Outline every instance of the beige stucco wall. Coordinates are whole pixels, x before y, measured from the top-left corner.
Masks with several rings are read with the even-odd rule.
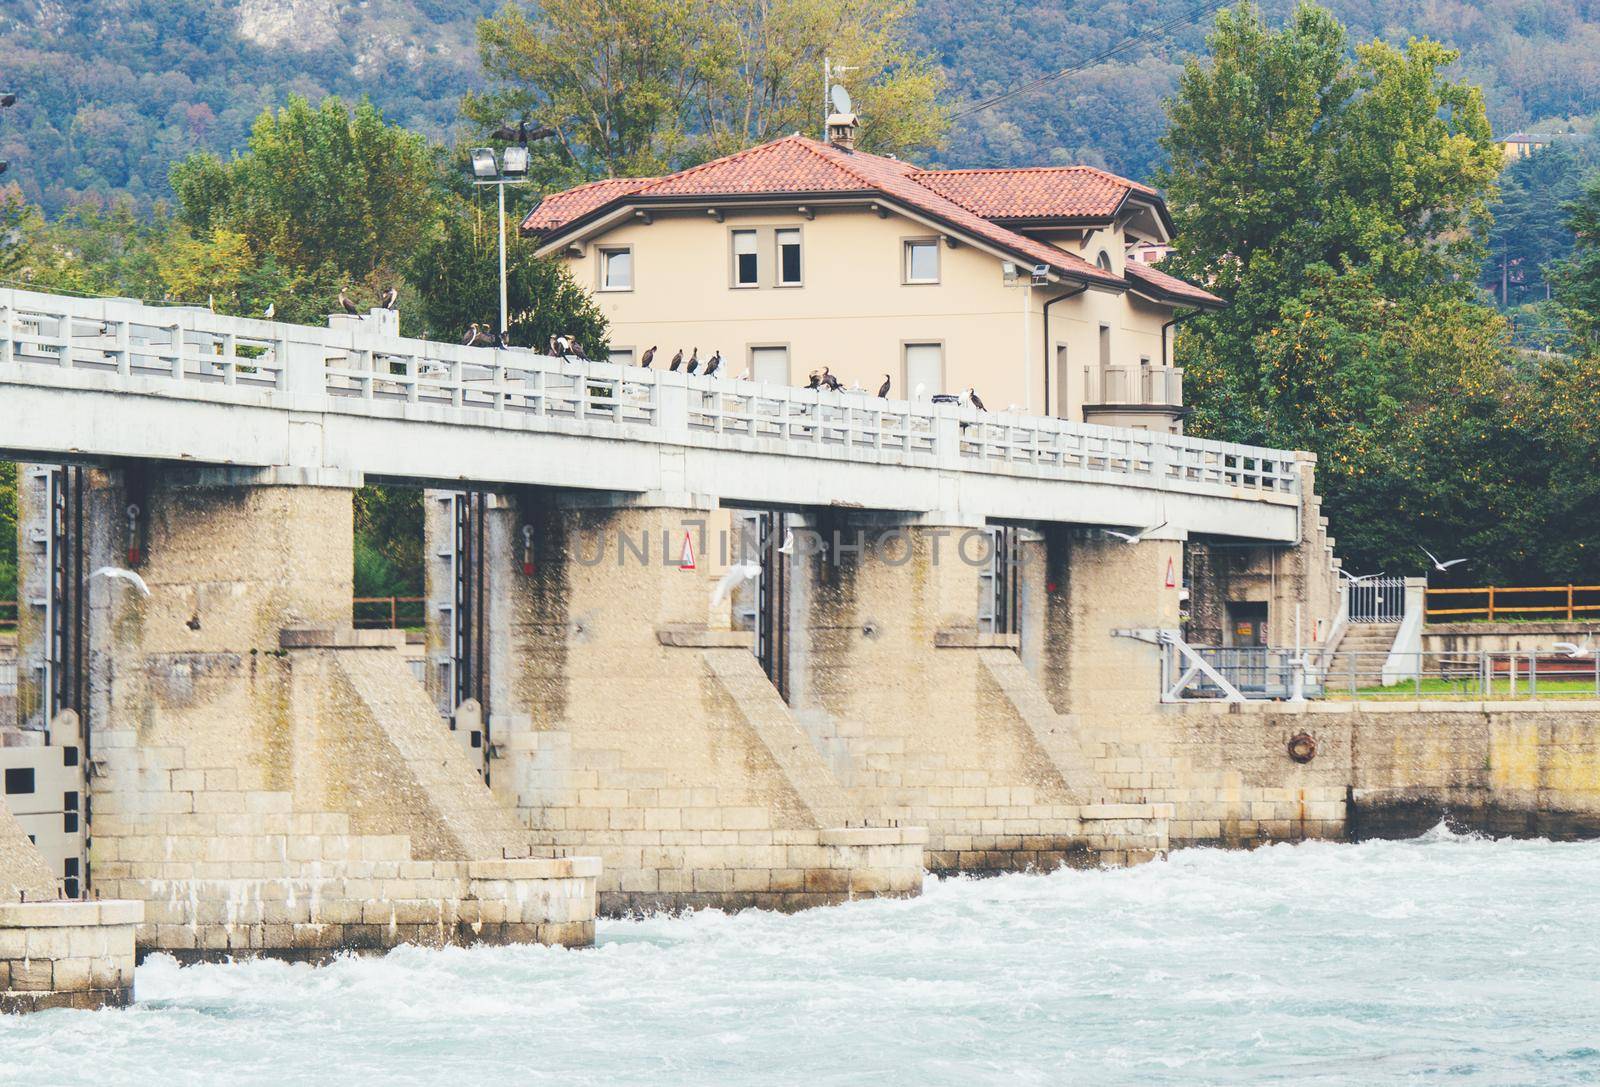
[[[792,381],[803,384],[809,371],[827,365],[844,383],[875,391],[889,373],[897,396],[905,396],[904,343],[943,343],[946,375],[944,393],[974,386],[991,411],[1014,404],[1031,413],[1044,413],[1043,302],[1073,287],[1033,288],[1024,273],[1016,286],[1005,286],[1000,257],[970,245],[940,246],[940,283],[903,284],[902,242],[934,235],[927,227],[891,212],[886,219],[861,206],[815,210],[815,219],[774,209],[730,210],[721,224],[701,210],[627,222],[588,242],[581,256],[567,258],[576,280],[591,291],[609,323],[613,349],[659,347],[655,365],[664,367],[677,349],[698,349],[703,362],[720,349],[726,376],[736,377],[750,366],[751,346],[789,345]],[[1099,326],[1110,326],[1113,363],[1136,365],[1142,355],[1160,364],[1162,327],[1169,310],[1127,295],[1091,290],[1053,305],[1049,317],[1052,361],[1058,345],[1066,349],[1067,402],[1061,403],[1057,370],[1050,374],[1050,413],[1081,420],[1084,397],[1084,366],[1099,366]],[[760,229],[762,285],[754,288],[732,287],[731,230]],[[771,228],[797,227],[802,237],[802,286],[777,287]],[[633,249],[633,289],[600,292],[598,249],[626,245]],[[1121,234],[1110,229],[1091,236],[1084,245],[1089,258],[1106,246],[1116,272],[1122,269]]]

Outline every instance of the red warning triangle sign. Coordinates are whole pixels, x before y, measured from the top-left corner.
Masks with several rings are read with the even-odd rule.
[[[680,570],[695,570],[696,566],[694,550],[690,533],[686,531],[684,537],[683,545],[680,558]]]
[[[1165,584],[1165,588],[1176,588],[1177,584],[1175,570],[1174,561],[1170,556],[1166,567]]]

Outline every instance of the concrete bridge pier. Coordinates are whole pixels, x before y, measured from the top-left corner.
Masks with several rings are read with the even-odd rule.
[[[351,631],[352,480],[334,475],[149,465],[145,471],[144,516],[135,566],[149,594],[124,578],[92,578],[90,730],[86,738],[90,794],[90,877],[93,893],[143,901],[138,947],[193,959],[252,953],[317,960],[345,949],[382,949],[401,943],[537,942],[583,944],[593,940],[594,860],[534,858],[525,832],[489,792],[411,674],[391,633]],[[111,554],[129,555],[126,517],[88,522]],[[125,473],[107,471],[97,480],[113,508],[124,504]]]
[[[980,630],[981,595],[992,592],[989,526],[936,516],[923,518],[827,510],[814,515],[810,525],[820,546],[797,556],[792,594],[791,704],[801,724],[853,799],[881,819],[929,826],[929,867],[937,871],[996,872],[1074,864],[1120,864],[1156,856],[1167,847],[1162,811],[1149,805],[1105,803],[1090,751],[1084,749],[1076,722],[1056,710],[1026,666],[1018,647],[1030,645],[1028,632]],[[1039,588],[1022,586],[1023,616],[1040,612]],[[1041,572],[1025,568],[1017,576],[1036,582]]]
[[[494,790],[516,809],[543,847],[597,853],[604,859],[599,908],[607,914],[707,906],[792,909],[866,895],[913,894],[920,890],[925,830],[871,820],[833,778],[751,653],[751,635],[728,630],[728,602],[711,603],[719,568],[713,500],[698,497],[523,491],[491,513],[489,571],[493,626],[490,778]]]

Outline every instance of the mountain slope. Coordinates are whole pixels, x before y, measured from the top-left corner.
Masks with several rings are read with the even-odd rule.
[[[53,212],[84,196],[130,195],[143,205],[166,196],[169,163],[200,147],[226,151],[241,145],[256,114],[290,94],[369,96],[393,119],[442,139],[452,130],[459,96],[480,79],[473,39],[474,22],[497,7],[498,0],[120,0],[21,0],[0,7],[0,82],[21,94],[19,105],[0,116],[0,157],[12,162],[5,179]],[[1429,34],[1463,49],[1462,75],[1483,83],[1497,129],[1519,129],[1546,118],[1593,114],[1600,106],[1600,0],[1401,0],[1331,0],[1357,40]],[[937,161],[947,165],[1086,161],[1142,178],[1159,162],[1164,96],[1172,92],[1184,56],[1203,46],[1204,26],[1190,26],[1096,67],[958,122]],[[946,67],[956,102],[973,101],[1080,61],[1136,31],[1173,18],[1176,6],[1164,0],[990,0],[922,0],[916,18],[916,42]],[[1292,0],[1267,0],[1269,14],[1281,17]]]

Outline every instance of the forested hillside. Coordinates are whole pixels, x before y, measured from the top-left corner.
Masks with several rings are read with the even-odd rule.
[[[83,196],[131,195],[143,206],[168,194],[167,167],[195,149],[228,150],[242,146],[255,116],[295,92],[315,102],[327,93],[371,97],[389,118],[437,139],[447,137],[456,122],[460,95],[481,81],[472,28],[498,0],[241,0],[21,0],[0,7],[0,85],[19,91],[20,103],[0,117],[0,156],[12,164],[5,178],[51,215]],[[1580,125],[1600,107],[1600,0],[1403,0],[1333,0],[1329,5],[1358,38],[1430,35],[1463,50],[1459,73],[1482,84],[1496,129]],[[1081,160],[1144,177],[1159,163],[1164,97],[1172,92],[1183,57],[1201,46],[1207,18],[1047,88],[957,121],[944,148],[929,156],[950,165]],[[952,106],[959,107],[1076,62],[1184,10],[1164,0],[919,0],[913,45],[933,56],[948,74]],[[1267,0],[1268,14],[1282,16],[1292,0]]]

